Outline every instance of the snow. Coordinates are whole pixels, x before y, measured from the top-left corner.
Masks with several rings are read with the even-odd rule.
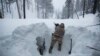
[[[45,19],[6,19],[0,20],[0,28],[1,26],[0,32],[0,36],[11,35],[15,28],[22,25],[28,25],[36,23],[40,23],[44,22],[48,27],[54,31],[53,28],[54,30],[54,23],[63,23],[61,22],[65,23],[65,27],[67,28],[69,26],[79,26],[83,27],[91,25],[93,25],[97,24],[96,21],[95,17],[96,19],[95,15],[91,14],[87,15],[86,14],[85,18],[80,17],[80,19],[62,19],[64,20],[60,19],[56,20],[58,19],[49,19],[51,20]],[[89,27],[88,26],[88,28],[89,28]],[[91,28],[91,27],[90,26],[90,28]]]
[[[88,48],[87,46],[94,47],[96,42],[97,40],[98,42],[99,36],[95,34],[97,33],[94,33],[87,29],[82,27],[69,27],[66,32],[67,32],[67,34],[71,35],[71,36],[73,43],[72,54],[69,56],[92,56],[93,50]],[[75,34],[75,32],[76,32],[76,33]],[[99,47],[100,47],[100,46],[99,45]]]
[[[96,21],[96,16],[91,14],[87,15],[86,14],[85,18],[80,17],[80,19],[63,19],[65,20],[58,19],[60,20],[54,19],[48,19],[50,20],[46,19],[8,19],[10,20],[6,19],[0,20],[0,29],[1,27],[0,32],[0,56],[40,56],[39,52],[37,50],[36,41],[36,37],[41,36],[45,38],[46,40],[46,48],[44,56],[87,56],[98,55],[96,56],[100,55],[99,52],[89,48],[87,46],[93,47],[97,49],[100,49],[100,37],[99,39],[100,35],[99,36],[100,31],[99,31],[100,26],[86,27],[88,26],[97,24]],[[51,40],[51,34],[54,30],[55,28],[54,23],[64,23],[65,25],[65,33],[63,41],[62,50],[60,53],[57,49],[57,44],[54,46],[52,54],[50,54],[49,55],[48,50],[50,46]],[[69,55],[68,53],[70,49],[70,39],[72,39],[72,53]]]

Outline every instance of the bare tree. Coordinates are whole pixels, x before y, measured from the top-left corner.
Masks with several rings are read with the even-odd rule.
[[[3,0],[1,0],[2,12],[1,11],[2,17],[3,19],[4,17],[4,11]]]
[[[7,7],[8,3],[7,5],[8,0],[7,1],[5,0],[6,2],[6,10],[8,13],[8,5]]]
[[[25,4],[25,0],[23,0],[23,8],[24,20],[26,17],[26,13],[25,6],[26,8]]]
[[[19,18],[21,18],[20,9],[19,10],[18,0],[16,0],[17,7]]]
[[[10,4],[11,4],[9,0],[8,2],[8,7],[9,5],[8,9],[9,7],[9,11],[11,14]]]
[[[0,18],[2,18],[2,15],[0,11]]]
[[[85,14],[85,0],[84,0],[83,4],[84,2],[83,7],[83,18]]]

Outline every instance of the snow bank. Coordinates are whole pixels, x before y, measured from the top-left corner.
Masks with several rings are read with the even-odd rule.
[[[37,36],[46,37],[48,35],[46,34],[50,32],[47,30],[49,30],[47,26],[43,23],[36,23],[38,24],[34,24],[27,26],[22,26],[15,29],[15,31],[13,31],[13,35],[14,37],[18,37],[20,38],[24,36],[25,36],[31,32],[34,37],[36,36],[39,37]],[[19,35],[20,35],[21,36],[19,36]]]
[[[47,26],[43,23],[39,23],[41,24],[37,23],[38,24],[33,24],[28,26],[23,26],[16,28],[13,32],[12,36],[9,36],[12,38],[9,40],[5,40],[5,39],[2,41],[6,41],[1,43],[1,42],[0,40],[1,45],[0,43],[0,53],[2,53],[2,55],[0,55],[1,56],[40,56],[40,55],[37,50],[36,41],[36,37],[39,36],[43,37],[47,39],[48,38],[50,34],[49,35],[49,30]]]
[[[97,48],[95,46],[95,45],[97,42],[99,38],[100,40],[99,36],[100,35],[98,35],[94,32],[92,32],[89,30],[85,28],[81,27],[75,27],[71,26],[67,28],[66,31],[66,35],[70,35],[70,37],[72,40],[72,54],[68,56],[92,56],[94,51],[95,51],[95,50],[88,48],[91,47]],[[90,47],[88,47],[88,46],[89,46]],[[100,47],[100,46],[99,45],[99,47]]]
[[[45,23],[50,29],[52,29],[51,31],[53,30],[54,31],[54,23],[62,23],[62,22],[64,23],[66,28],[69,26],[80,26],[80,27],[86,27],[87,26],[98,24],[96,20],[96,16],[92,14],[89,14],[85,16],[85,18],[80,17],[80,19],[59,19],[57,20],[57,19],[49,19],[49,20],[48,19],[3,19],[3,20],[0,20],[0,37],[5,36],[5,35],[11,35],[15,28],[16,28],[23,25],[30,25],[30,24],[35,24],[35,23],[42,23],[42,22]],[[100,27],[98,28],[98,30],[94,27],[93,28],[92,27],[87,27],[93,31],[93,29],[95,30],[96,29],[98,32]],[[91,28],[92,28],[92,29]]]
[[[43,56],[51,56],[51,54],[48,54],[48,50],[50,46],[51,40],[51,36],[52,30],[51,30],[43,23],[38,23],[29,25],[25,26],[22,26],[18,27],[13,31],[12,36],[6,36],[4,40],[4,37],[2,37],[2,43],[0,40],[1,45],[0,43],[0,53],[2,53],[2,55],[0,56],[40,56],[39,52],[37,50],[36,41],[36,37],[39,36],[44,37],[46,41],[46,48],[45,55]],[[69,44],[70,40],[67,38],[65,38],[63,44],[66,44],[62,46],[62,51],[61,52],[57,51],[57,43],[55,46],[53,50],[53,52],[52,56],[57,56],[55,55],[59,56],[64,55],[64,56],[68,55],[69,48],[70,46],[69,47],[70,42]],[[8,40],[5,39],[9,38],[8,39]]]
[[[55,45],[53,49],[53,53],[51,54],[48,53],[48,50],[50,46],[51,40],[51,36],[52,30],[48,28],[46,24],[44,23],[35,23],[37,24],[33,24],[24,26],[17,27],[13,32],[11,36],[8,36],[0,38],[0,40],[3,40],[1,41],[0,42],[0,56],[40,56],[39,52],[37,50],[36,41],[36,37],[39,36],[40,36],[46,39],[46,50],[44,56],[67,56],[70,49],[70,39],[72,39],[72,51],[71,55],[68,55],[71,56],[92,56],[93,54],[94,53],[95,53],[95,50],[89,48],[86,46],[94,47],[98,48],[96,49],[100,48],[100,46],[95,44],[100,44],[100,43],[97,42],[100,40],[99,36],[100,38],[100,35],[95,34],[97,33],[92,32],[89,30],[83,27],[80,27],[68,26],[66,29],[63,41],[62,50],[60,53],[57,49],[57,44]],[[94,55],[100,55],[99,54],[99,52],[96,52],[97,54]]]

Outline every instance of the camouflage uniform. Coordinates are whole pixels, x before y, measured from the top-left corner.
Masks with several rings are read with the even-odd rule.
[[[62,22],[61,24],[55,27],[55,31],[56,32],[52,33],[52,38],[51,45],[49,49],[49,53],[51,53],[54,45],[55,45],[56,42],[58,42],[58,50],[61,51],[62,41],[65,31],[64,28],[64,24]]]
[[[39,47],[37,48],[40,54],[43,55],[43,53],[45,49],[45,39],[41,37],[37,37],[36,40],[37,40],[36,45]]]

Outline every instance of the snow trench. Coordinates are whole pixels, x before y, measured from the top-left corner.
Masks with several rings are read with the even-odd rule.
[[[41,37],[45,38],[46,45],[46,49],[44,55],[42,56],[98,56],[100,55],[100,51],[95,50],[88,47],[94,47],[92,48],[100,49],[100,40],[99,42],[100,38],[99,39],[100,35],[96,34],[95,32],[91,32],[91,31],[85,28],[81,27],[76,27],[70,26],[65,29],[65,34],[63,40],[62,48],[61,52],[57,50],[57,43],[54,47],[52,51],[52,54],[49,54],[48,52],[49,46],[50,48],[51,38],[52,37],[51,34],[53,33],[51,29],[49,29],[45,23],[35,23],[37,24],[32,24],[30,25],[17,27],[12,33],[12,35],[0,38],[0,56],[41,56],[37,50],[36,41],[36,37],[40,36]],[[72,50],[70,55],[67,53],[70,51],[71,41],[70,41],[72,38]]]

